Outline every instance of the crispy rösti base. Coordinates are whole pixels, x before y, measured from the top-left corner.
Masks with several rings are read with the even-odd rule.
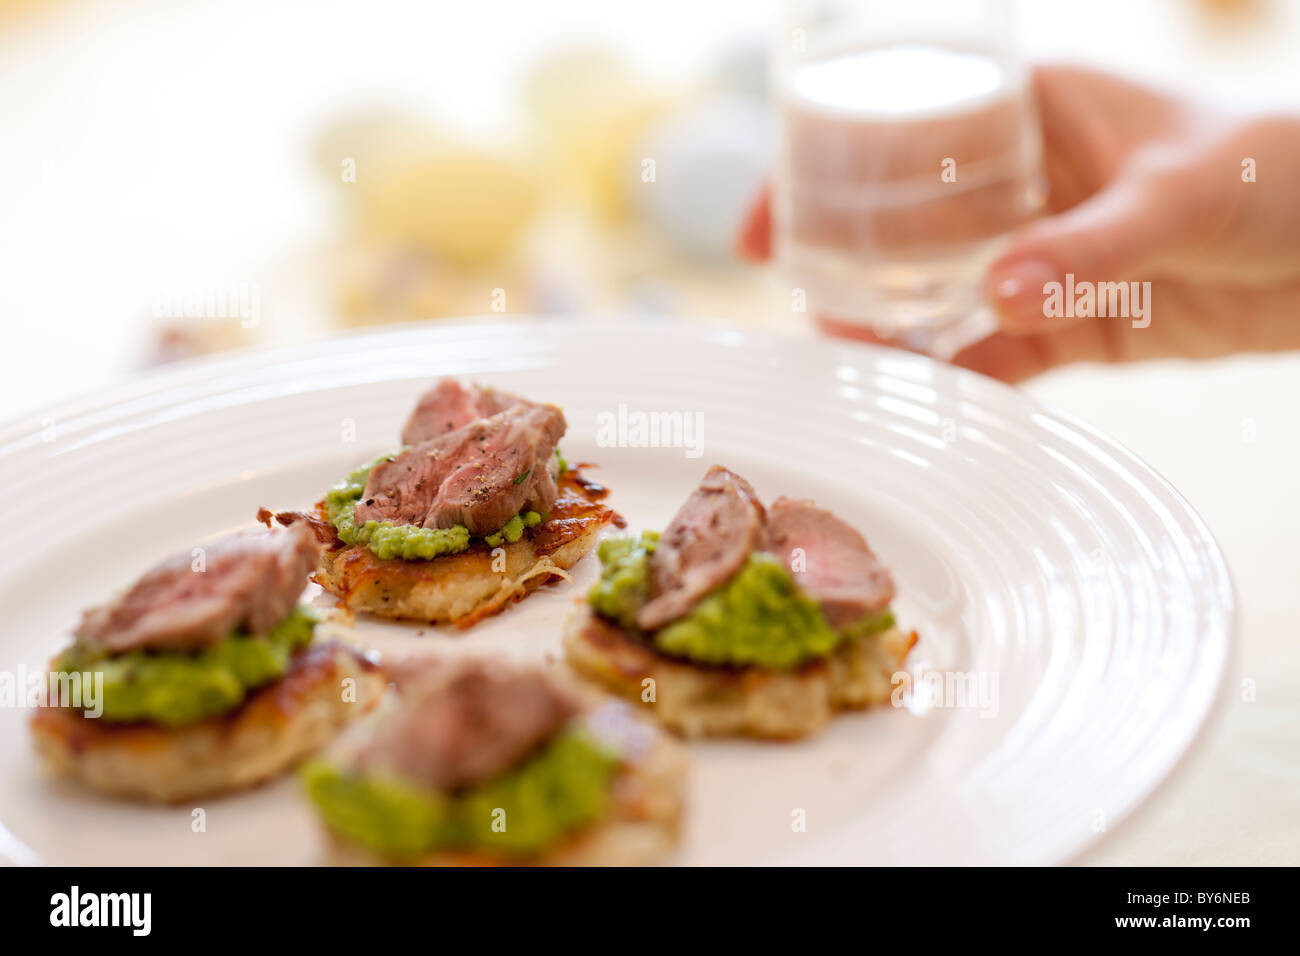
[[[380,559],[365,545],[347,546],[338,539],[321,502],[313,513],[291,512],[275,514],[274,519],[285,525],[301,520],[308,521],[326,549],[313,579],[351,611],[371,613],[382,617],[471,626],[550,581],[560,577],[594,547],[601,529],[616,518],[616,514],[599,503],[605,492],[600,486],[584,481],[575,468],[564,472],[559,481],[561,494],[546,521],[526,531],[518,541],[503,546],[503,554],[496,558],[485,543],[476,540],[467,551],[426,560]],[[272,515],[263,509],[258,519],[269,522]]]
[[[657,863],[670,853],[677,843],[683,806],[687,761],[682,745],[661,732],[656,732],[654,746],[636,762],[624,765],[615,778],[612,806],[606,817],[538,857],[505,856],[481,851],[437,851],[411,861],[403,861],[403,865],[426,866],[489,866],[512,865],[547,866],[631,866]],[[326,831],[327,861],[335,866],[386,865],[389,861],[352,842]]]
[[[173,729],[145,723],[117,724],[87,717],[77,709],[48,707],[37,710],[31,720],[36,747],[48,769],[114,795],[161,802],[173,802],[254,786],[284,771],[329,742],[342,727],[373,708],[388,684],[379,667],[351,648],[336,642],[314,644],[294,655],[285,676],[254,692],[233,712]],[[343,679],[355,679],[354,700],[345,699]]]
[[[627,699],[638,701],[663,725],[687,737],[734,736],[787,739],[807,736],[826,724],[836,710],[860,708],[889,700],[893,687],[891,680],[917,639],[915,632],[905,634],[895,628],[842,644],[830,657],[788,672],[755,667],[736,668],[699,665],[664,655],[583,605],[568,621],[564,640],[567,662],[578,674]],[[654,700],[644,700],[648,680],[653,680]]]

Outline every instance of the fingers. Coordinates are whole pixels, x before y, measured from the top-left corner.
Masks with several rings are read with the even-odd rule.
[[[1018,337],[1002,332],[998,332],[958,352],[952,360],[952,364],[1010,383],[1019,383],[1052,367],[1035,338],[1028,336]]]
[[[1033,89],[1047,154],[1058,154],[1094,178],[1093,188],[1110,179],[1134,151],[1153,141],[1173,134],[1182,123],[1185,105],[1161,91],[1106,72],[1076,65],[1040,64],[1032,70]]]
[[[1078,354],[1080,361],[1087,348],[1071,349],[1067,343],[1053,343],[1051,335],[1019,336],[998,332],[959,351],[951,360],[953,364],[1014,385],[1056,366],[1074,360],[1073,355]],[[867,326],[819,315],[815,320],[818,329],[824,333],[836,337],[907,350],[906,343],[882,337]]]
[[[765,185],[745,217],[737,236],[735,246],[736,252],[741,258],[751,262],[762,262],[770,259],[772,254],[771,199],[770,187]]]
[[[820,331],[832,336],[875,344],[893,347],[902,347],[899,343],[887,339],[879,335],[868,326],[820,314],[815,316],[815,323]]]
[[[949,361],[953,364],[1014,385],[1058,366],[1081,361],[1119,361],[1125,358],[1121,341],[1098,322],[1070,325],[1054,325],[1051,330],[1032,334],[1015,334],[999,331],[962,349]],[[817,315],[814,320],[819,330],[831,336],[911,351],[906,342],[882,336],[867,326],[826,315]]]
[[[1050,331],[1026,334],[1016,334],[1000,331],[959,351],[952,360],[952,364],[1010,383],[1018,383],[1055,367],[1079,361],[1117,361],[1115,343],[1107,337],[1107,328],[1099,322],[1093,321],[1057,327]]]
[[[951,360],[952,364],[1010,383],[1018,383],[1052,368],[1070,362],[1104,357],[1105,350],[1085,326],[1075,326],[1058,332],[1021,336],[998,332],[959,351]],[[904,342],[883,337],[867,326],[819,314],[815,319],[818,330],[831,336],[911,351]]]
[[[990,269],[986,281],[986,293],[997,312],[1004,330],[1027,332],[1042,328],[1051,283],[1064,283],[1070,273],[1076,282],[1109,282],[1149,278],[1152,265],[1186,237],[1186,224],[1176,205],[1164,201],[1147,178],[1131,174],[1072,209],[1037,222],[1018,235]]]

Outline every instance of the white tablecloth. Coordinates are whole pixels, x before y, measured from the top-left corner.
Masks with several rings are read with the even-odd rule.
[[[1300,552],[1300,433],[1295,420],[1300,404],[1300,355],[1237,358],[1203,363],[1163,362],[1128,368],[1089,367],[1052,373],[1029,385],[1029,391],[1084,418],[1117,438],[1173,482],[1206,520],[1226,554],[1236,585],[1240,610],[1238,638],[1221,711],[1193,753],[1147,805],[1081,862],[1097,864],[1300,864]]]

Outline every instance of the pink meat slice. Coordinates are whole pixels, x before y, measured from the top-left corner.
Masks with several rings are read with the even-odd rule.
[[[443,484],[452,472],[476,453],[476,435],[464,428],[420,443],[402,453],[380,463],[372,468],[362,496],[355,509],[354,518],[358,525],[370,520],[422,526]]]
[[[555,475],[554,449],[567,428],[562,411],[554,405],[516,404],[488,418],[480,418],[455,431],[427,440],[373,469],[354,515],[358,523],[375,520],[443,529],[463,524],[476,537],[494,533],[521,510],[549,512],[558,496]]]
[[[517,396],[490,388],[473,385],[466,386],[454,379],[441,379],[435,386],[423,394],[403,429],[401,439],[404,445],[416,445],[428,440],[460,429],[477,419],[490,417],[519,404],[533,404]]]
[[[478,663],[456,665],[431,683],[403,688],[403,706],[378,732],[357,759],[357,769],[366,772],[388,772],[448,793],[484,781],[518,765],[548,741],[578,710],[575,702],[540,671],[490,669]]]
[[[287,616],[296,604],[319,558],[321,548],[308,525],[299,522],[279,531],[238,532],[205,546],[199,556],[189,552],[175,555],[150,570],[119,598],[86,611],[77,630],[78,638],[117,654],[137,649],[176,650],[200,649],[217,643],[236,631],[264,635]]]
[[[709,470],[666,528],[650,561],[651,597],[638,613],[637,623],[643,630],[656,630],[685,615],[701,599],[740,570],[751,551],[763,549],[765,544],[764,509],[753,489],[747,481],[724,467],[715,465]]]
[[[557,406],[515,406],[500,416],[467,426],[467,430],[478,435],[475,453],[446,479],[425,520],[425,526],[442,528],[463,525],[476,535],[495,532],[520,511],[549,512],[558,495],[554,472],[554,450],[565,429],[565,419]]]
[[[894,595],[894,584],[888,571],[873,553],[860,533],[835,515],[809,501],[780,497],[769,507],[767,515],[769,549],[783,561],[798,585],[818,601],[829,623],[836,627],[844,627],[887,608]]]

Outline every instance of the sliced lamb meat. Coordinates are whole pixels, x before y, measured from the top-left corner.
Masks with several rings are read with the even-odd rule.
[[[364,492],[353,514],[358,525],[370,520],[391,521],[397,524],[423,524],[444,482],[453,471],[478,453],[476,435],[463,429],[421,443],[371,469]]]
[[[479,783],[514,767],[538,750],[579,711],[576,701],[539,670],[489,669],[481,664],[470,662],[434,668],[428,681],[404,679],[401,685],[402,706],[357,757],[357,769],[364,772],[388,772],[446,793]]]
[[[306,523],[296,523],[281,531],[256,531],[233,534],[204,547],[201,565],[189,551],[170,558],[143,575],[127,592],[112,602],[86,611],[77,632],[78,638],[117,653],[138,649],[183,650],[212,646],[236,631],[263,635],[286,617],[294,607],[319,559],[320,545]]]
[[[765,541],[763,506],[747,481],[723,467],[714,465],[664,530],[650,563],[651,597],[638,613],[637,624],[645,630],[656,630],[684,615],[701,599],[740,570],[751,551],[763,549]]]
[[[522,509],[548,513],[558,496],[554,472],[554,450],[566,427],[562,412],[554,405],[518,404],[490,417],[477,419],[461,429],[422,443],[373,469],[354,515],[358,523],[373,519],[441,528],[463,525],[475,536],[491,535]]]
[[[565,430],[565,419],[557,406],[514,406],[499,416],[468,426],[467,431],[478,434],[476,454],[446,479],[425,521],[427,527],[447,527],[463,525],[476,535],[489,534],[499,529],[520,510],[533,510],[547,514],[558,496],[554,474],[554,449]]]
[[[416,408],[403,428],[401,439],[404,445],[414,445],[457,430],[480,418],[490,417],[518,404],[534,404],[511,394],[473,385],[465,386],[454,379],[444,379],[420,397]]]
[[[781,497],[768,508],[769,549],[784,562],[801,588],[818,600],[829,623],[835,627],[843,627],[886,608],[894,596],[894,584],[888,571],[872,552],[860,532],[827,510],[819,508],[812,502]]]

